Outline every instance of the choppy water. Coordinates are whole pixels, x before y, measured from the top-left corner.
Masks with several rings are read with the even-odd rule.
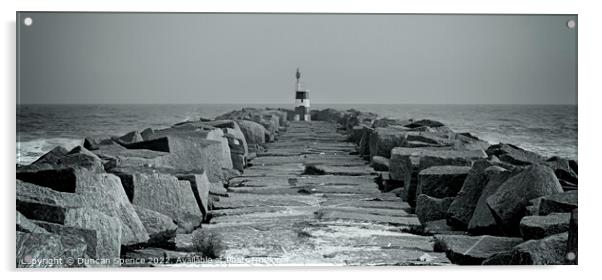
[[[174,123],[204,117],[211,118],[223,113],[245,107],[291,107],[288,105],[209,104],[205,105],[17,105],[17,146],[16,157],[17,163],[24,164],[31,162],[57,145],[61,145],[70,148],[81,143],[84,136],[93,135],[120,135],[133,130],[139,130],[149,127],[159,128],[169,126]],[[555,155],[577,159],[577,106],[565,105],[386,105],[313,104],[312,109],[334,108],[339,109],[354,108],[363,111],[375,112],[382,116],[402,119],[413,118],[417,119],[426,118],[439,120],[458,132],[470,132],[492,143],[512,143],[524,148],[549,156]]]

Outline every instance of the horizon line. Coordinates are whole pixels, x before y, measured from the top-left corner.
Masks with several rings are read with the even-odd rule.
[[[253,106],[260,105],[258,106],[281,105],[289,105],[294,106],[294,104],[284,103],[18,103],[15,105],[88,105],[236,105]],[[565,105],[578,106],[578,103],[311,103],[315,105],[514,105],[518,106],[523,105],[527,106],[530,105]]]

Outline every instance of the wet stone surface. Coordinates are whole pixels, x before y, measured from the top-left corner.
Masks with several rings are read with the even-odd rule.
[[[336,132],[335,124],[323,122],[292,122],[285,132],[280,133],[276,142],[268,144],[266,151],[259,153],[242,175],[229,181],[228,197],[222,197],[215,203],[211,221],[203,226],[204,232],[213,232],[223,246],[219,257],[242,264],[291,265],[445,265],[450,263],[444,253],[433,252],[433,237],[407,234],[404,229],[420,224],[414,214],[410,214],[409,205],[391,193],[380,193],[374,179],[376,175],[368,163],[352,153],[355,149],[351,143],[345,142],[345,136]],[[323,175],[304,174],[307,165],[311,165],[323,171]]]

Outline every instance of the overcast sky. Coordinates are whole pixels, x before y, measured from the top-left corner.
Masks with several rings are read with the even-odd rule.
[[[577,29],[568,29],[567,22],[577,16],[407,15],[186,14],[20,13],[18,21],[19,55],[19,101],[26,103],[292,103],[294,96],[295,69],[299,67],[313,103],[368,103],[381,104],[404,103],[427,104],[576,104]],[[23,24],[24,17],[32,17],[33,23],[30,27]]]

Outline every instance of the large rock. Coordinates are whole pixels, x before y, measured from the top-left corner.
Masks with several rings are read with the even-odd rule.
[[[451,204],[448,210],[447,217],[448,224],[454,228],[463,230],[467,229],[469,223],[477,206],[480,197],[489,179],[488,174],[484,171],[494,164],[486,160],[478,160],[473,165],[466,178],[462,187]]]
[[[417,146],[416,143],[422,143],[422,145],[430,147],[450,147],[454,146],[455,140],[453,139],[454,135],[453,133],[441,133],[426,131],[411,131],[406,133],[406,138],[407,142],[402,145],[404,146],[413,147]]]
[[[101,159],[106,170],[110,172],[112,168],[134,166],[149,166],[166,169],[174,168],[164,163],[168,163],[170,154],[166,152],[157,151],[145,149],[128,149],[123,146],[116,143],[109,145],[101,145],[98,149],[91,151]]]
[[[502,161],[510,163],[516,165],[527,165],[537,163],[541,163],[545,161],[545,158],[538,154],[533,152],[528,151],[511,144],[505,144],[502,143],[490,146],[486,151],[488,155],[497,157]]]
[[[330,108],[326,108],[328,109],[318,110],[313,110],[309,113],[311,114],[311,119],[315,121],[320,121],[339,122],[343,117],[344,113],[338,110]]]
[[[342,113],[337,122],[344,125],[343,126],[347,132],[352,129],[352,127],[362,124],[368,126],[372,126],[374,121],[378,119],[378,115],[370,112],[362,112],[352,109],[342,112]]]
[[[494,255],[511,249],[515,246],[524,241],[520,238],[517,238],[490,236],[486,235],[480,236],[452,235],[435,235],[435,252],[445,252],[450,261],[455,264],[466,265],[479,265],[488,258]]]
[[[441,127],[446,126],[442,123],[437,121],[427,119],[423,119],[421,120],[415,121],[409,124],[405,125],[405,126],[409,128],[428,127]]]
[[[100,173],[104,172],[104,167],[101,159],[90,151],[80,146],[78,146],[66,153],[61,149],[54,149],[40,158],[32,164],[18,167],[16,178],[32,183],[42,185],[61,191],[68,191],[73,192],[77,178],[77,174],[84,172]]]
[[[565,263],[565,256],[567,245],[568,233],[562,233],[535,240],[530,240],[520,244],[509,250],[492,256],[483,262],[484,265],[559,265]]]
[[[366,125],[359,125],[355,126],[348,132],[348,136],[347,140],[357,145],[359,145],[360,142],[365,130],[371,128],[364,126]]]
[[[209,192],[211,188],[212,184],[223,185],[220,183],[211,183],[205,173],[193,174],[179,175],[176,177],[180,180],[185,180],[190,182],[192,192],[193,192],[196,202],[203,215],[206,215],[208,212],[208,200]]]
[[[167,246],[170,239],[175,238],[177,229],[178,228],[171,218],[158,212],[152,210],[137,206],[135,206],[136,211],[142,222],[150,237],[148,244],[152,246]]]
[[[471,167],[467,166],[432,166],[419,172],[418,176],[417,195],[424,194],[438,198],[455,197],[461,188]]]
[[[196,125],[186,124],[170,128],[155,131],[155,132],[150,139],[157,139],[168,136],[184,136],[190,138],[194,138],[200,141],[205,140],[210,140],[219,142],[221,147],[220,152],[220,163],[222,168],[232,168],[232,164],[230,154],[230,150],[227,138],[224,137],[224,133],[221,129],[210,127],[212,128],[200,128]],[[189,147],[192,149],[199,149],[196,147]]]
[[[61,235],[49,233],[29,233],[17,231],[16,236],[16,268],[30,268],[34,267],[38,268],[59,267],[71,267],[82,266],[70,260],[84,259],[86,255],[87,244],[81,237],[73,235]]]
[[[77,194],[56,192],[50,189],[22,182],[17,181],[17,210],[26,217],[33,220],[37,225],[49,232],[63,235],[68,234],[82,237],[87,245],[87,255],[93,258],[104,258],[111,259],[118,258],[120,254],[122,231],[122,226],[119,219],[107,215],[88,206],[85,198]]]
[[[370,135],[369,141],[369,145],[370,157],[379,156],[387,158],[390,158],[391,154],[391,150],[396,147],[402,147],[407,140],[405,131],[397,128],[391,127],[380,127],[375,129]]]
[[[486,154],[482,150],[468,151],[462,151],[437,148],[405,148],[399,147],[393,149],[391,153],[391,160],[390,173],[393,180],[403,181],[407,199],[411,206],[415,201],[415,195],[417,179],[417,174],[422,170],[432,166],[443,165],[449,165],[470,166],[473,161],[483,158],[486,158]]]
[[[102,146],[107,145],[111,145],[117,143],[114,139],[116,138],[112,136],[88,136],[84,138],[83,143],[83,147],[89,150],[95,150]]]
[[[526,240],[535,239],[540,239],[552,235],[568,231],[571,213],[554,213],[546,216],[525,216],[520,222],[520,232],[522,237]]]
[[[72,154],[67,156],[56,164],[40,166],[32,165],[17,169],[16,177],[23,182],[17,181],[17,186],[26,182],[53,189],[60,192],[75,193],[79,194],[84,200],[84,206],[99,210],[109,216],[116,217],[120,220],[122,227],[122,235],[121,239],[122,245],[132,245],[148,241],[148,235],[127,197],[119,178],[111,174],[99,173],[102,165],[99,158],[83,149],[75,148]],[[82,161],[86,164],[79,165]]]
[[[168,166],[181,172],[179,173],[195,173],[204,170],[211,181],[218,181],[222,180],[221,168],[225,165],[222,142],[204,139],[207,136],[200,132],[194,132],[183,130],[173,130],[165,136],[165,132],[153,134],[150,140],[130,144],[127,147],[131,149],[143,149],[170,153],[164,157],[160,157],[155,160],[155,164],[159,166]],[[231,159],[228,153],[228,160],[231,166]]]
[[[559,183],[552,170],[548,167],[536,164],[528,167],[516,175],[510,178],[503,183],[494,194],[487,198],[487,203],[498,223],[507,234],[516,235],[519,231],[519,222],[526,214],[526,207],[530,200],[538,197],[563,192],[562,188]]]
[[[371,162],[371,167],[372,167],[377,171],[389,171],[390,165],[390,160],[387,158],[379,156],[373,156]]]
[[[118,143],[123,144],[128,144],[137,142],[144,141],[144,140],[140,132],[136,131],[132,131],[115,139]]]
[[[132,204],[137,206],[155,211],[168,216],[176,223],[181,231],[188,232],[199,226],[203,218],[202,214],[196,200],[189,181],[179,181],[177,177],[168,174],[158,173],[154,173],[153,170],[144,168],[114,169],[115,174],[120,178],[124,188]]]
[[[369,156],[370,152],[370,142],[371,134],[374,133],[374,129],[363,126],[365,127],[362,133],[360,140],[358,144],[358,153],[361,155],[365,155]]]
[[[474,235],[502,235],[502,232],[499,227],[487,204],[487,198],[496,192],[501,185],[509,178],[516,174],[498,166],[491,166],[484,170],[488,180],[480,195],[468,224],[468,232]]]
[[[69,151],[65,148],[61,146],[57,146],[42,156],[32,163],[33,164],[39,164],[48,163],[55,164],[57,163],[69,153]]]
[[[246,120],[241,120],[237,122],[245,138],[249,148],[249,152],[254,152],[258,150],[257,146],[265,143],[266,141],[265,137],[266,133],[266,129],[261,125],[255,122]]]
[[[228,135],[232,138],[238,140],[238,143],[233,143],[237,145],[235,146],[237,147],[230,146],[231,150],[231,152],[234,147],[234,150],[239,151],[240,151],[240,147],[237,146],[242,146],[242,151],[246,157],[248,154],[248,146],[244,134],[236,122],[231,122],[235,124],[236,124],[236,128],[222,128],[225,136]]]
[[[576,189],[578,185],[578,176],[576,170],[576,162],[573,167],[570,160],[558,157],[553,157],[542,163],[553,169],[556,176],[563,187],[571,189]]]
[[[570,191],[548,195],[541,197],[539,204],[539,215],[547,215],[551,213],[570,213],[574,209],[578,208],[578,191]]]
[[[417,198],[415,212],[419,220],[422,225],[426,225],[427,222],[444,219],[446,218],[447,209],[453,200],[453,198],[435,198],[424,194],[420,194]]]
[[[469,133],[458,133],[453,135],[454,143],[453,141],[454,148],[458,149],[469,150],[480,150],[478,149],[486,150],[490,147],[489,143]]]

